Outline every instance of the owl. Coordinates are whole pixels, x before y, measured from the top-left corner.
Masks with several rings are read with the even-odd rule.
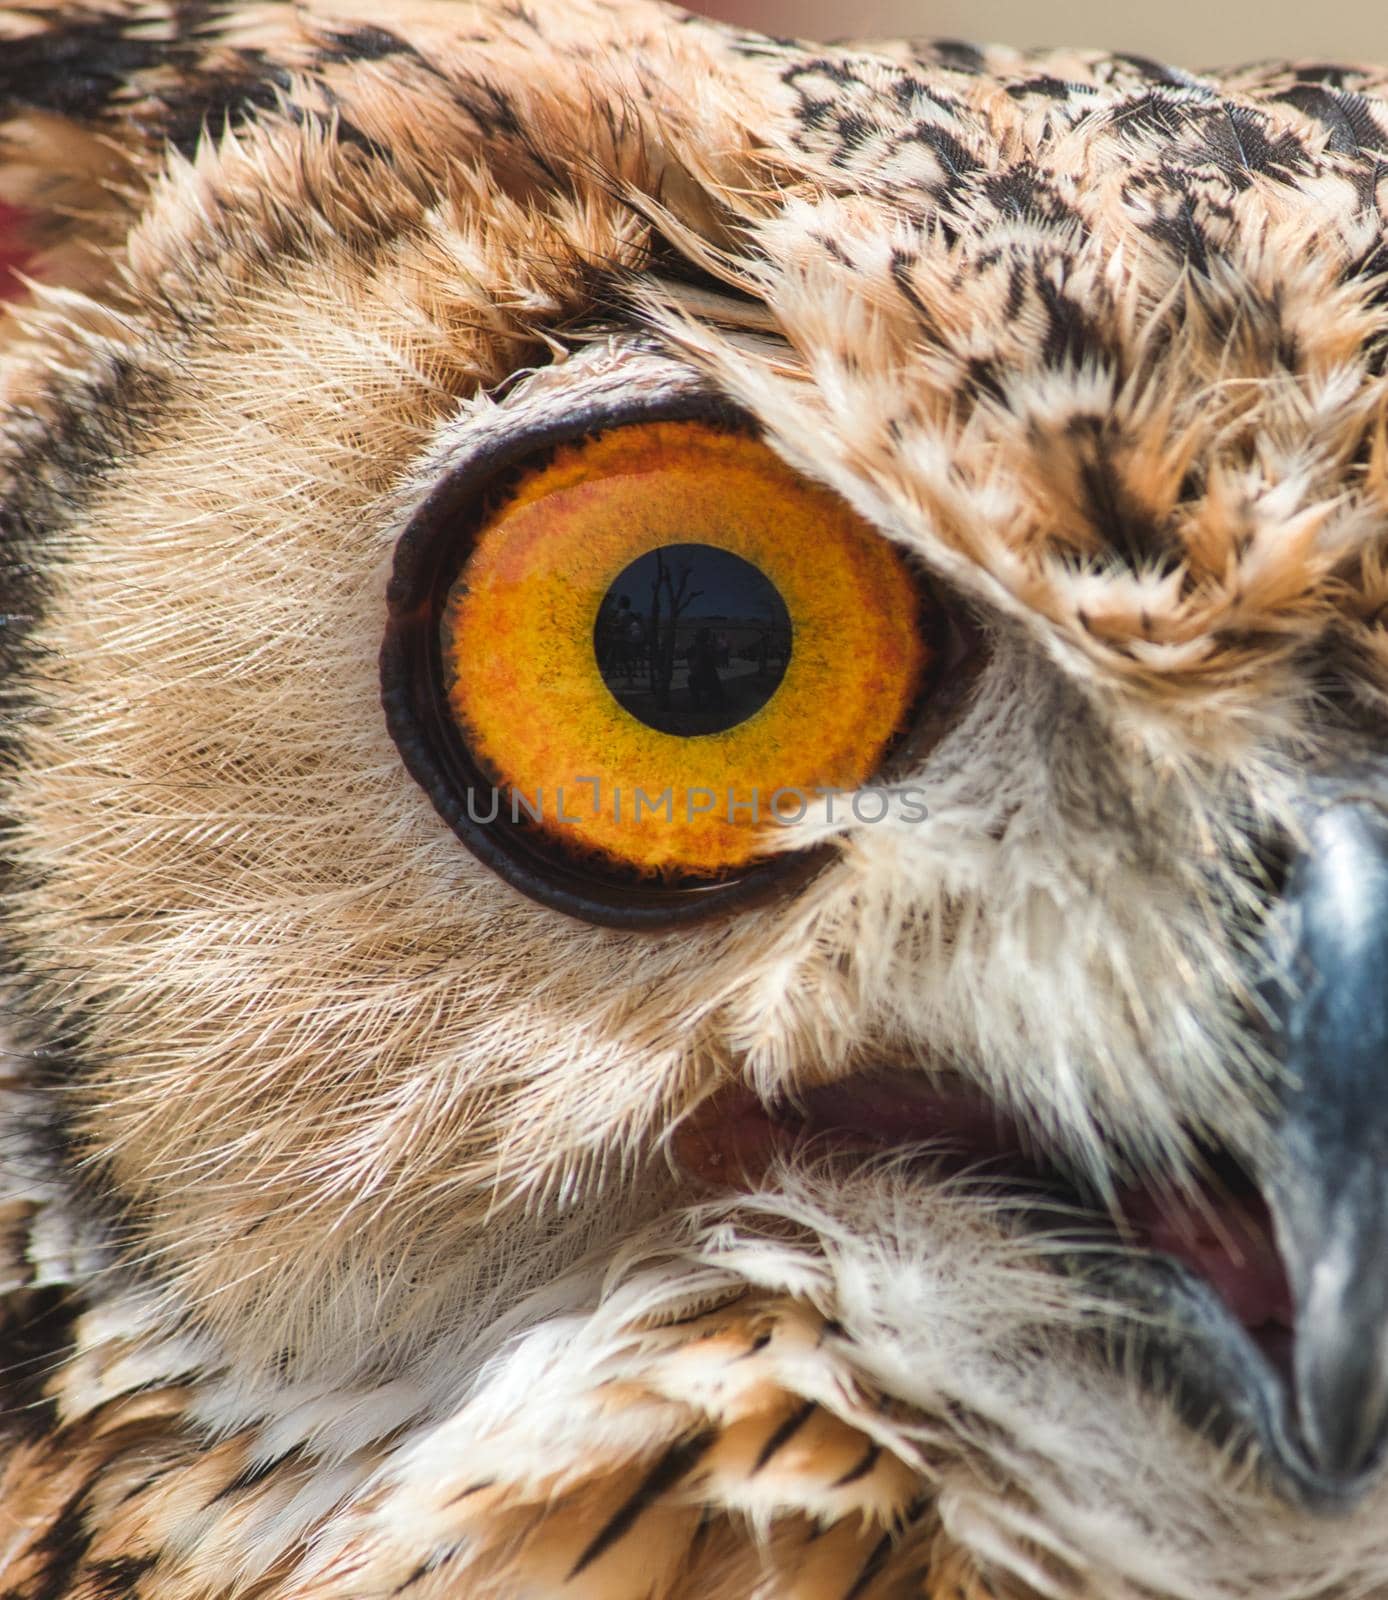
[[[646,0],[16,0],[0,13],[0,182],[15,270],[0,331],[3,1065],[0,1086],[0,1594],[11,1600],[1318,1600],[1388,1594],[1388,251],[1388,69],[1282,62],[1202,76],[1134,56],[911,42],[821,46],[755,36]]]

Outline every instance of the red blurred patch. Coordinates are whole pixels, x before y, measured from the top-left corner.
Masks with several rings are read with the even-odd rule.
[[[23,270],[32,253],[25,238],[24,214],[12,207],[0,203],[0,300],[14,297],[23,291],[15,275],[16,270]]]

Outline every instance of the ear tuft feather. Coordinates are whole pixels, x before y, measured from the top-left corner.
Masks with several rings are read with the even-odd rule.
[[[292,7],[273,3],[257,9],[255,22],[204,14],[202,8],[112,0],[74,4],[67,0],[24,0],[0,10],[0,204],[26,211],[31,264],[38,277],[76,287],[90,278],[102,251],[119,242],[172,147],[190,155],[206,128],[215,132],[276,101],[288,81],[299,31]]]

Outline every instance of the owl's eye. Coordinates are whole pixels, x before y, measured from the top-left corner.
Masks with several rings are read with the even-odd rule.
[[[477,854],[532,896],[590,920],[635,925],[668,923],[707,913],[806,866],[805,853],[766,855],[766,834],[830,793],[855,790],[874,775],[919,699],[931,656],[923,591],[899,553],[834,494],[800,477],[733,419],[664,416],[537,442],[517,459],[494,460],[443,484],[415,516],[398,547],[382,675],[390,728],[410,769],[448,822]]]

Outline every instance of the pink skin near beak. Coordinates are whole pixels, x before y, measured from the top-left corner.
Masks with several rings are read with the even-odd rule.
[[[799,1106],[774,1112],[745,1090],[729,1090],[710,1099],[677,1129],[671,1146],[675,1162],[691,1179],[714,1188],[751,1190],[759,1186],[774,1162],[803,1140],[811,1150],[878,1154],[916,1144],[937,1146],[947,1166],[1005,1177],[1008,1171],[1026,1181],[1042,1171],[1014,1125],[992,1105],[964,1089],[922,1088],[892,1075],[856,1078],[808,1091]],[[1261,1344],[1275,1346],[1291,1335],[1292,1311],[1289,1286],[1265,1206],[1254,1188],[1220,1185],[1186,1193],[1134,1185],[1116,1196],[1123,1233],[1130,1243],[1174,1257],[1210,1285]]]

